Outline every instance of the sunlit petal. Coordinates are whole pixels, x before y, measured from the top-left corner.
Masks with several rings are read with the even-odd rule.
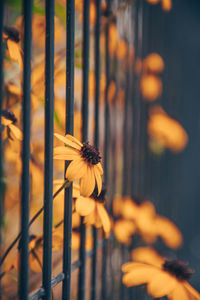
[[[102,179],[98,169],[97,166],[94,166],[94,172],[97,184],[98,190],[98,196],[101,192],[102,188]]]
[[[82,159],[77,159],[73,161],[69,164],[69,165],[66,172],[66,178],[70,181],[74,181],[80,179],[85,173],[87,169],[87,165],[85,163]]]
[[[108,214],[106,210],[102,204],[97,203],[97,207],[98,213],[102,223],[103,228],[106,233],[109,233],[111,229],[111,222]]]
[[[81,148],[79,145],[73,142],[69,139],[59,134],[55,133],[54,135],[65,144],[68,146],[78,150],[82,149]]]
[[[75,206],[76,210],[81,216],[85,216],[90,214],[95,208],[95,201],[92,199],[88,197],[83,197],[81,196],[76,199],[76,201]]]
[[[160,271],[152,277],[152,279],[148,285],[147,286],[148,293],[154,298],[160,298],[167,295],[171,293],[175,287],[177,283],[177,280],[172,276],[162,271]]]

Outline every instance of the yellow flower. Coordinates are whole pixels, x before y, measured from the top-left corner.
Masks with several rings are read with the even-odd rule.
[[[79,142],[76,138],[70,135],[62,136],[58,134],[54,134],[58,139],[65,143],[66,147],[56,147],[54,150],[54,158],[59,159],[73,161],[69,165],[66,171],[66,178],[70,181],[75,181],[80,179],[80,191],[81,195],[86,196],[90,196],[93,192],[97,183],[98,195],[100,194],[102,187],[102,180],[101,175],[103,174],[103,170],[102,166],[100,162],[101,158],[99,152],[97,148],[87,143],[83,143]]]
[[[115,237],[118,241],[119,242],[123,244],[130,245],[131,243],[131,239],[132,235],[136,233],[136,226],[134,222],[130,220],[120,219],[114,223],[114,227],[113,229]]]
[[[134,286],[146,284],[148,294],[154,298],[160,298],[166,296],[171,300],[195,300],[200,299],[200,295],[187,281],[193,273],[190,269],[187,268],[187,264],[181,261],[177,260],[161,260],[159,264],[153,265],[153,263],[131,262],[126,263],[122,266],[122,270],[126,273],[123,277],[122,280],[125,285],[129,287]]]
[[[14,61],[16,61],[19,63],[20,71],[23,71],[23,63],[22,56],[23,52],[19,44],[20,39],[20,35],[18,30],[16,28],[12,27],[6,27],[5,25],[3,36],[7,43],[7,47],[10,58]]]
[[[162,216],[157,215],[154,205],[148,201],[144,201],[140,198],[136,198],[132,199],[128,196],[122,197],[118,195],[114,197],[113,206],[113,212],[116,217],[121,217],[124,219],[115,221],[114,230],[115,235],[119,242],[129,244],[131,241],[131,235],[138,233],[146,243],[151,244],[155,242],[159,236],[161,238],[167,246],[173,249],[179,248],[182,243],[182,235],[180,231],[174,223],[168,219]]]
[[[17,121],[17,120],[13,112],[9,110],[2,110],[2,116],[1,121],[4,126],[8,128],[9,132],[8,131],[8,135],[11,139],[10,133],[11,131],[15,138],[21,141],[23,138],[23,136],[21,130],[15,125]]]
[[[154,106],[150,111],[150,117],[148,123],[148,132],[151,138],[155,139],[157,141],[163,146],[168,148],[172,151],[177,153],[181,151],[185,148],[188,141],[188,137],[186,132],[179,122],[167,115],[167,113],[159,106]]]
[[[110,218],[104,206],[105,193],[105,189],[103,188],[100,195],[98,197],[96,190],[95,191],[90,198],[88,197],[79,196],[76,200],[75,204],[75,208],[78,213],[85,218],[84,219],[84,220],[86,224],[93,225],[97,228],[99,228],[103,227],[103,229],[107,236],[108,236],[111,230],[111,223]]]
[[[135,249],[131,251],[131,259],[134,261],[140,262],[144,263],[149,264],[160,267],[164,262],[165,258],[160,255],[156,250],[151,247],[145,246],[147,247],[141,247],[135,248]]]

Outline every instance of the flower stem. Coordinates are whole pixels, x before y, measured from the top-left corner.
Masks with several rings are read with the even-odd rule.
[[[1,266],[9,253],[15,245],[20,238],[21,238],[22,232],[20,232],[10,245],[5,252],[0,261],[0,266]],[[54,200],[58,194],[65,188],[69,187],[71,183],[66,179],[61,187],[54,193],[53,198]],[[29,227],[31,226],[34,221],[38,218],[43,211],[44,210],[44,206],[42,206],[39,210],[32,218],[29,223]]]

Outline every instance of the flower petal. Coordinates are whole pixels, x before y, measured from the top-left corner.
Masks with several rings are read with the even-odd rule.
[[[102,223],[103,228],[106,233],[109,233],[111,229],[111,222],[108,214],[106,210],[103,205],[104,204],[101,204],[97,203],[97,207],[98,213]]]
[[[66,178],[70,181],[74,181],[79,179],[84,176],[87,170],[87,166],[83,160],[81,159],[75,159],[77,160],[73,160],[69,165],[66,172]]]
[[[78,151],[72,148],[66,147],[60,146],[62,147],[55,147],[54,150],[54,159],[72,160],[79,158],[80,158],[80,155]]]
[[[23,140],[23,135],[21,130],[13,124],[12,124],[8,125],[8,126],[13,134],[16,138],[17,139],[21,141]]]
[[[160,298],[164,296],[166,296],[172,292],[175,287],[177,283],[177,280],[172,276],[161,270],[161,271],[156,274],[152,277],[150,282],[147,286],[148,293],[154,298]]]
[[[128,287],[140,285],[148,283],[155,275],[158,271],[151,267],[150,269],[148,266],[142,266],[144,267],[134,269],[134,270],[125,274],[122,278],[122,282]]]
[[[103,175],[104,171],[103,173],[103,169],[101,163],[100,162],[95,166],[98,168],[100,175]]]
[[[194,297],[194,299],[200,299],[200,293],[195,290],[188,282],[184,282],[184,284],[183,284],[185,288],[186,288],[188,293]]]
[[[81,147],[84,145],[77,139],[75,137],[68,134],[65,136],[65,137],[74,143],[75,143]]]
[[[194,300],[199,298],[194,298],[190,297],[190,296],[187,292],[183,285],[180,283],[178,284],[177,284],[176,288],[168,295],[168,299],[171,300],[178,300],[176,299],[185,300]]]
[[[73,142],[69,139],[64,136],[63,136],[59,134],[55,133],[54,135],[65,144],[70,147],[71,147],[80,151],[81,150],[81,146],[80,146]]]
[[[102,179],[97,166],[96,164],[94,167],[94,172],[97,184],[98,190],[98,196],[101,192],[102,188]]]
[[[93,192],[95,188],[95,180],[93,168],[89,166],[87,166],[87,171],[85,175],[85,176],[82,177],[80,183],[80,191],[81,195],[86,196],[90,196]]]
[[[83,197],[81,196],[76,199],[75,208],[76,206],[76,211],[82,216],[86,216],[90,214],[95,208],[95,201],[92,199],[88,197]]]

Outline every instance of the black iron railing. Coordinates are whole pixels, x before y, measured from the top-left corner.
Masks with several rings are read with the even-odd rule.
[[[86,262],[88,258],[92,257],[91,278],[91,300],[97,299],[97,287],[101,276],[101,299],[110,299],[111,291],[114,287],[113,281],[108,270],[110,262],[109,253],[113,246],[113,235],[108,239],[98,239],[97,228],[93,227],[93,249],[86,252],[85,245],[86,234],[84,222],[82,217],[80,229],[81,239],[79,258],[72,265],[71,260],[72,214],[72,186],[65,188],[64,204],[63,270],[56,277],[52,277],[52,225],[53,203],[53,163],[54,81],[54,28],[55,0],[45,0],[46,27],[45,66],[45,158],[44,185],[44,206],[29,222],[29,202],[30,190],[29,183],[30,179],[29,172],[30,145],[31,83],[31,48],[32,38],[31,31],[33,2],[24,0],[23,5],[24,27],[24,59],[23,82],[23,136],[22,159],[23,164],[21,192],[21,232],[7,250],[1,254],[1,264],[15,244],[20,240],[21,247],[20,252],[19,287],[19,299],[52,299],[52,289],[62,281],[62,300],[71,300],[71,275],[74,270],[79,269],[78,290],[78,300],[84,300],[85,294]],[[133,11],[135,16],[133,33],[137,59],[142,57],[142,18],[143,0],[125,1],[114,11],[110,0],[106,0],[105,23],[101,25],[101,0],[96,0],[96,22],[94,32],[94,60],[95,82],[95,118],[94,141],[95,146],[99,148],[100,140],[100,110],[99,106],[100,100],[100,72],[102,67],[105,71],[106,79],[104,113],[104,141],[103,150],[104,172],[104,182],[109,185],[112,196],[108,202],[107,207],[111,213],[112,198],[116,189],[116,178],[111,176],[109,166],[111,161],[113,167],[117,163],[118,159],[122,159],[122,185],[121,190],[123,195],[139,193],[139,187],[143,176],[140,172],[142,166],[140,158],[143,154],[145,133],[144,127],[140,132],[140,127],[146,117],[145,110],[141,110],[139,95],[138,79],[133,72],[133,62],[129,65],[128,56],[125,60],[124,76],[125,100],[121,112],[123,123],[123,135],[121,139],[123,143],[121,158],[117,157],[116,149],[112,149],[112,145],[117,145],[118,133],[116,129],[111,144],[111,130],[110,126],[111,116],[117,109],[114,105],[109,103],[108,92],[111,79],[111,60],[109,52],[109,30],[110,22],[116,21],[118,15],[126,9]],[[74,113],[74,76],[75,58],[74,54],[75,48],[75,0],[67,0],[66,7],[66,121],[65,133],[73,135]],[[30,293],[28,286],[29,280],[28,248],[29,244],[29,227],[44,210],[42,284],[40,288]],[[82,56],[83,62],[82,107],[82,142],[88,142],[88,86],[90,54],[90,29],[89,16],[90,0],[84,0],[83,13],[83,52]],[[2,107],[3,83],[3,45],[2,41],[3,27],[3,1],[0,2],[0,107]],[[100,54],[100,36],[103,31],[105,35],[105,56],[103,61]],[[102,249],[101,269],[97,264],[99,248]],[[124,299],[126,290],[124,286],[121,286],[120,298]],[[127,253],[123,247],[121,254],[121,260],[126,260]],[[2,157],[2,146],[0,141],[0,157]],[[2,164],[0,160],[0,177],[2,172]],[[133,158],[130,150],[130,146],[133,150]],[[65,162],[65,171],[69,163]]]

